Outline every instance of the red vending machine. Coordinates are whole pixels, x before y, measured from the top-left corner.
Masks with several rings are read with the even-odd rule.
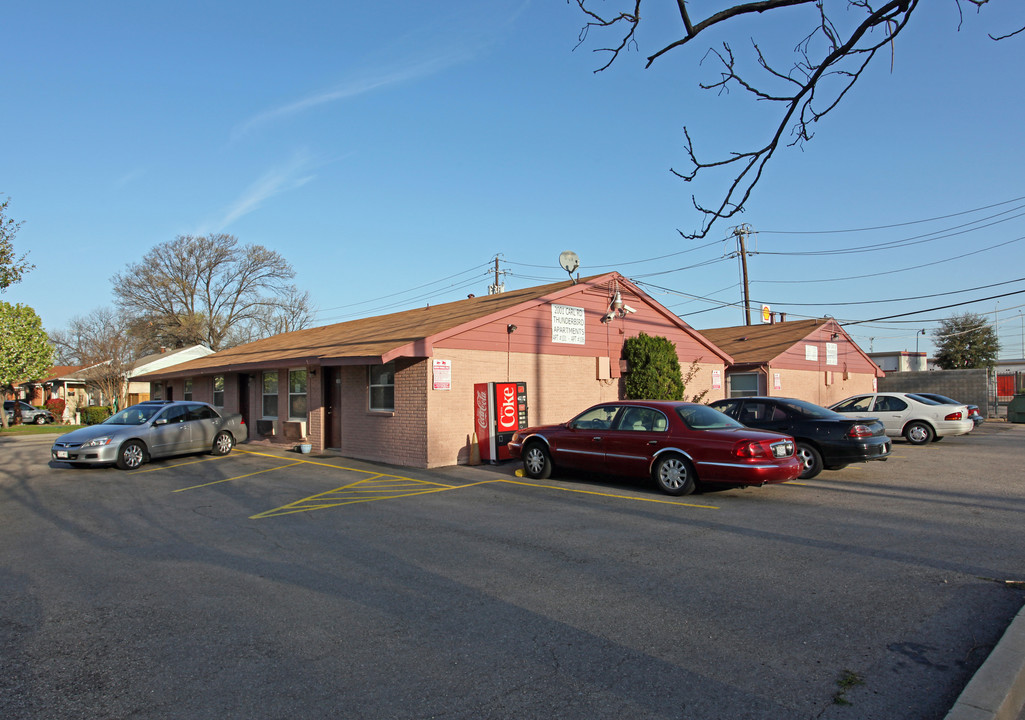
[[[481,459],[492,463],[510,458],[507,445],[515,431],[528,426],[527,391],[525,382],[489,382],[474,384],[475,421],[478,443]]]

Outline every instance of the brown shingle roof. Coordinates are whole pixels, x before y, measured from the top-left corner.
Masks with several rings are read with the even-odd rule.
[[[561,294],[573,287],[573,283],[569,280],[558,283],[461,300],[443,304],[286,333],[224,350],[134,379],[141,380],[183,376],[216,370],[236,371],[287,364],[328,364],[332,361],[380,361],[391,353],[400,354],[404,351],[413,356],[426,356],[427,352],[416,348],[428,338],[530,302]],[[580,279],[580,284],[613,277],[613,273]]]
[[[778,322],[777,323],[707,329],[703,329],[699,332],[731,356],[737,364],[755,364],[768,363],[805,338],[815,330],[823,325],[832,321],[828,318]]]

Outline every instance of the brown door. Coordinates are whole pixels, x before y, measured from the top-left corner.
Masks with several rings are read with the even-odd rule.
[[[242,416],[244,423],[249,427],[250,421],[250,379],[248,374],[242,373],[238,375],[238,411]]]
[[[340,421],[341,405],[341,379],[339,367],[322,367],[323,374],[324,438],[325,447],[334,448],[341,448],[341,425]]]

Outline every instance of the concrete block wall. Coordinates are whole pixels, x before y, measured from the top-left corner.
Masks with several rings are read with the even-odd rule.
[[[887,373],[886,377],[879,381],[879,391],[906,392],[931,392],[948,396],[960,402],[978,405],[984,416],[989,412],[989,375],[987,369],[966,369],[964,370],[941,370],[918,372]]]

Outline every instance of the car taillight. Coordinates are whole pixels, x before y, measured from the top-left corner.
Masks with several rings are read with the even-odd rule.
[[[847,431],[847,436],[853,438],[861,438],[873,436],[873,431],[868,425],[858,424],[853,426]]]
[[[944,419],[948,421],[957,421],[962,419],[962,412],[958,411],[953,413],[946,415]]]
[[[975,408],[970,408],[969,410],[969,414],[970,418],[972,416],[979,415],[980,413],[979,409]]]
[[[767,441],[741,441],[734,446],[734,456],[744,458],[768,458],[772,457],[771,444]]]

